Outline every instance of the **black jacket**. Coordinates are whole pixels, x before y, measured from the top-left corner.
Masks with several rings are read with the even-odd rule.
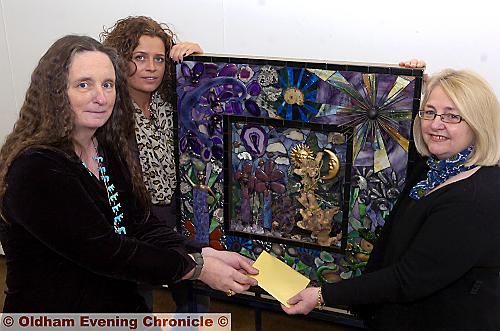
[[[408,196],[411,187],[426,176],[427,168],[425,163],[420,163],[416,168],[384,227],[382,234],[373,251],[364,274],[357,278],[323,286],[324,300],[329,305],[361,305],[367,324],[377,329],[388,330],[500,330],[500,217],[498,211],[500,204],[500,167],[483,167],[470,177],[448,185],[416,201]]]
[[[74,160],[57,150],[37,148],[24,151],[11,165],[7,179],[8,185],[4,200],[4,213],[9,223],[0,225],[1,242],[6,254],[7,273],[6,282],[7,288],[4,312],[144,312],[148,310],[136,289],[136,282],[146,282],[154,284],[165,284],[176,281],[194,267],[194,263],[187,253],[184,238],[147,213],[140,205],[132,193],[130,175],[123,162],[109,149],[103,148],[105,166],[112,182],[119,192],[119,200],[124,209],[124,223],[127,235],[117,235],[113,228],[114,215],[109,204],[105,186],[85,169],[79,160]]]

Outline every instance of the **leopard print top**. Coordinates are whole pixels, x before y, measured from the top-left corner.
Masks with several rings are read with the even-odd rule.
[[[145,184],[151,196],[152,203],[156,205],[163,205],[170,204],[176,185],[176,173],[174,157],[173,134],[173,120],[172,105],[162,99],[158,93],[153,93],[151,100],[150,107],[151,119],[146,118],[138,105],[134,103],[135,111],[135,134],[139,152],[139,157]]]

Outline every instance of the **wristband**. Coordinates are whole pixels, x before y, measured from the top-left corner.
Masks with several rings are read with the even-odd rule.
[[[316,307],[318,310],[322,310],[323,309],[325,305],[323,301],[322,303],[322,290],[321,286],[318,290],[317,295],[317,303]]]
[[[188,279],[191,280],[196,280],[198,279],[200,275],[204,264],[204,260],[202,254],[200,253],[194,253],[190,255],[194,260],[196,264],[193,275]]]

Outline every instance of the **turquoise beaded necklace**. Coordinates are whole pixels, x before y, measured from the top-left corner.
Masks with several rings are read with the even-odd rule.
[[[104,165],[104,158],[98,154],[98,150],[93,139],[92,142],[96,155],[92,156],[92,159],[97,163],[98,167],[99,179],[103,182],[105,186],[109,204],[115,216],[114,219],[114,231],[118,234],[122,235],[126,234],[126,230],[124,226],[120,226],[124,216],[121,210],[122,206],[118,199],[119,193],[115,191],[115,186],[111,183],[109,175],[106,175],[106,168]],[[91,176],[95,176],[89,169],[84,161],[82,161],[83,166],[85,167]]]

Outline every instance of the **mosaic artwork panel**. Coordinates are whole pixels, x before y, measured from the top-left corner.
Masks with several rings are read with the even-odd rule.
[[[228,180],[230,192],[227,207],[230,211],[227,229],[232,231],[281,239],[323,246],[340,248],[347,229],[347,206],[344,202],[344,188],[348,146],[345,134],[338,131],[320,132],[308,129],[289,128],[293,123],[282,126],[267,125],[265,120],[258,122],[246,122],[238,121],[238,117],[231,117],[228,126],[231,138],[228,158],[231,162]]]
[[[264,249],[278,257],[314,281],[331,282],[356,276],[361,273],[384,222],[403,186],[414,151],[411,139],[411,123],[418,109],[423,70],[377,66],[202,56],[195,56],[177,66],[179,168],[181,225],[185,234],[215,248],[233,250],[254,258]],[[327,183],[334,190],[324,189],[325,180],[318,180],[320,210],[339,207],[332,219],[331,228],[327,226],[318,242],[319,231],[307,231],[299,226],[305,222],[300,210],[308,209],[297,200],[304,185],[296,173],[292,151],[295,142],[311,148],[311,161],[322,152],[321,177],[328,173],[325,149],[331,149],[339,158],[341,164],[339,176]],[[284,203],[273,205],[273,199]]]

